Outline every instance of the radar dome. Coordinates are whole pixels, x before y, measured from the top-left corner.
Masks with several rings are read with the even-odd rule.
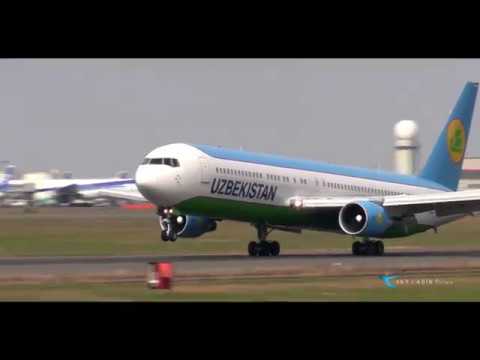
[[[401,120],[395,125],[394,130],[394,134],[397,139],[414,139],[417,137],[418,131],[418,127],[415,121],[411,120]]]

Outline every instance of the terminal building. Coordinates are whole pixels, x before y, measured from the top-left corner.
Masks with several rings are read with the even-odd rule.
[[[471,157],[464,159],[461,178],[460,178],[458,190],[479,189],[480,187],[480,157]]]

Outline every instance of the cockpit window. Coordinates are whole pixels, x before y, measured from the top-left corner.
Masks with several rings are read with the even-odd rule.
[[[173,158],[145,158],[143,162],[142,161],[142,165],[148,164],[155,165],[167,165],[173,167],[180,167],[179,162],[177,159]]]

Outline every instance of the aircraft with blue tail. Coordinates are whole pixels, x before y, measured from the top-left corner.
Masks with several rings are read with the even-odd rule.
[[[147,199],[158,208],[161,237],[165,242],[184,237],[197,237],[216,229],[217,222],[226,219],[250,223],[257,228],[257,240],[248,243],[248,253],[252,256],[275,256],[280,254],[280,243],[266,239],[273,229],[297,233],[305,229],[339,233],[354,237],[352,251],[353,255],[382,255],[384,251],[383,239],[401,238],[430,230],[480,211],[480,190],[457,191],[472,120],[478,87],[477,82],[467,82],[424,167],[416,177],[391,172],[337,165],[327,163],[204,145],[177,143],[159,147],[148,153],[136,171],[135,180],[139,193],[128,194],[129,198]],[[111,191],[112,196],[128,196],[120,191]]]
[[[11,165],[7,165],[5,168],[3,175],[0,180],[0,192],[4,193],[8,191],[9,187],[9,183],[13,177],[14,173],[15,166]]]

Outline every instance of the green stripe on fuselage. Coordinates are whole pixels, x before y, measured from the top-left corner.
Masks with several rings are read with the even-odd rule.
[[[330,210],[327,212],[321,212],[318,210],[298,210],[288,207],[277,206],[240,201],[207,197],[196,197],[179,203],[175,208],[182,213],[186,214],[207,216],[212,218],[216,218],[241,221],[253,223],[266,223],[272,225],[297,226],[299,227],[335,231],[340,230],[338,224],[338,210]]]
[[[309,210],[305,209],[299,210],[293,208],[225,199],[221,199],[208,197],[196,197],[182,202],[175,207],[178,212],[185,214],[203,216],[219,219],[242,221],[252,223],[265,223],[271,225],[281,225],[323,231],[330,231],[343,233],[338,224],[338,217],[339,209],[319,210],[321,209]],[[382,238],[392,238],[409,236],[413,234],[425,231],[432,227],[419,224],[414,221],[406,225],[403,223],[394,223],[391,228],[386,231]]]

